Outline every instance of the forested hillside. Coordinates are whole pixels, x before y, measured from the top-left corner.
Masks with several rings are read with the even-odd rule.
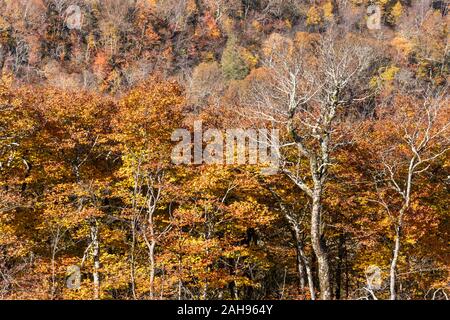
[[[405,0],[0,0],[0,299],[416,299],[447,299],[450,292],[450,179],[449,28],[448,1]],[[174,132],[194,132],[199,122],[215,136],[230,129],[248,130],[264,128],[279,133],[276,170],[268,172],[264,162],[242,164],[195,160],[191,164],[174,161]],[[232,158],[251,154],[232,149]],[[193,138],[194,159],[198,140]],[[200,148],[209,142],[204,136]]]

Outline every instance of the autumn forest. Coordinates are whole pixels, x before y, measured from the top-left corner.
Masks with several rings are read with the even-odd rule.
[[[450,115],[449,92],[450,67],[448,1],[409,0],[0,0],[0,299],[77,300],[358,300],[447,300],[450,293]],[[216,137],[229,137],[232,132],[277,132],[277,139],[266,139],[277,166],[268,170],[268,161],[237,163],[228,160],[251,157],[251,137],[243,137],[241,148],[221,145]],[[182,136],[190,141],[183,149],[187,162],[176,161]],[[213,159],[199,160],[211,147],[212,135],[216,149]],[[194,133],[200,123],[205,134],[200,139]],[[230,156],[221,162],[222,152]]]

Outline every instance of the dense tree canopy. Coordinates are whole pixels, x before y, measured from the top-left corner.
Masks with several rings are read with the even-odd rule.
[[[446,1],[416,0],[327,0],[315,1],[269,0],[250,1],[238,0],[0,0],[0,299],[448,299],[450,275],[449,139],[450,135],[448,9]],[[275,174],[264,175],[265,163],[176,165],[171,159],[174,146],[173,132],[180,128],[192,133],[201,119],[204,130],[251,129],[266,128],[280,130],[279,168]],[[368,28],[368,5],[375,4],[380,11],[379,28]],[[72,4],[80,9],[80,26],[73,27],[77,21],[68,10]]]

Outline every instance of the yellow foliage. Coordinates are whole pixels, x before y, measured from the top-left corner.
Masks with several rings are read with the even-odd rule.
[[[260,22],[259,21],[255,19],[255,20],[252,21],[252,25],[255,30],[259,32],[263,31],[262,30],[262,27]]]
[[[331,1],[327,1],[322,7],[323,11],[324,19],[328,21],[332,21],[334,17],[333,12],[334,8],[332,3]]]
[[[403,7],[400,2],[399,0],[393,7],[391,13],[392,19],[393,17],[393,22],[397,22],[399,18],[400,18],[403,13]]]
[[[380,73],[378,77],[375,77],[370,80],[370,86],[372,87],[376,87],[379,85],[387,85],[394,80],[396,75],[400,70],[398,67],[394,66],[388,66],[390,67],[383,68],[381,73]]]
[[[248,49],[241,47],[239,48],[240,54],[241,56],[246,63],[247,65],[250,69],[254,69],[256,66],[258,62],[258,57],[252,54]]]
[[[409,41],[403,37],[399,36],[397,36],[391,41],[391,45],[395,47],[402,56],[406,58],[407,57],[409,56],[413,49],[413,44]]]
[[[389,66],[391,67],[387,67],[384,72],[380,74],[381,79],[385,81],[390,81],[394,80],[395,76],[398,72],[400,70],[398,67],[394,66]]]
[[[291,29],[292,27],[292,23],[289,19],[285,19],[285,22],[286,28]]]
[[[322,18],[320,9],[316,6],[312,6],[308,11],[307,13],[307,17],[306,24],[309,26],[317,25],[321,23],[322,22]]]
[[[378,0],[378,2],[377,0],[378,4],[384,7],[385,6],[389,3],[390,0]]]

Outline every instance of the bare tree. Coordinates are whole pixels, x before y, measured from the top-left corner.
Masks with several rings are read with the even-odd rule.
[[[312,246],[317,258],[321,299],[331,299],[330,270],[327,245],[324,233],[324,223],[323,196],[329,177],[329,169],[333,162],[333,154],[339,147],[346,143],[345,134],[339,132],[340,125],[344,122],[350,106],[356,102],[364,100],[366,78],[372,59],[372,50],[362,41],[351,35],[347,35],[351,40],[341,36],[344,33],[337,29],[332,30],[316,38],[305,39],[298,43],[278,37],[278,44],[272,39],[266,46],[266,55],[265,67],[270,81],[256,82],[253,88],[253,93],[246,104],[250,106],[253,118],[260,119],[284,126],[290,138],[281,146],[280,153],[282,166],[281,171],[311,199],[310,228]],[[309,166],[309,172],[305,172],[300,164],[305,158]],[[292,147],[296,150],[296,159],[292,161]]]
[[[390,265],[390,300],[397,299],[396,283],[397,279],[397,266],[400,253],[405,217],[411,211],[411,204],[416,178],[422,173],[426,172],[435,160],[444,155],[449,149],[449,142],[448,131],[450,127],[448,95],[447,91],[448,86],[438,92],[429,88],[419,91],[421,96],[412,102],[402,101],[392,106],[383,106],[380,115],[385,118],[389,117],[397,126],[397,130],[393,130],[399,139],[390,139],[385,149],[380,151],[380,161],[382,165],[382,173],[378,183],[382,183],[387,180],[389,187],[396,193],[399,206],[391,203],[383,197],[381,191],[379,203],[383,206],[394,226],[394,234],[393,253]]]
[[[277,192],[270,187],[270,190],[279,203],[280,208],[291,229],[296,244],[297,258],[297,268],[299,276],[301,290],[303,291],[306,287],[305,278],[307,279],[309,291],[310,291],[311,301],[316,299],[313,276],[311,268],[311,263],[310,259],[305,252],[305,230],[304,221],[306,217],[306,210],[300,214],[297,214],[293,208],[286,204]]]
[[[155,215],[160,202],[163,189],[164,171],[159,168],[153,169],[149,168],[146,156],[141,154],[134,154],[133,169],[133,190],[131,207],[132,211],[131,227],[132,231],[131,266],[131,273],[132,291],[134,298],[136,298],[135,277],[135,248],[137,241],[137,236],[141,235],[144,242],[147,248],[149,263],[149,299],[155,299],[155,284],[156,264],[155,249],[160,239],[170,230],[171,226],[169,223],[164,229],[160,230],[156,226]]]

